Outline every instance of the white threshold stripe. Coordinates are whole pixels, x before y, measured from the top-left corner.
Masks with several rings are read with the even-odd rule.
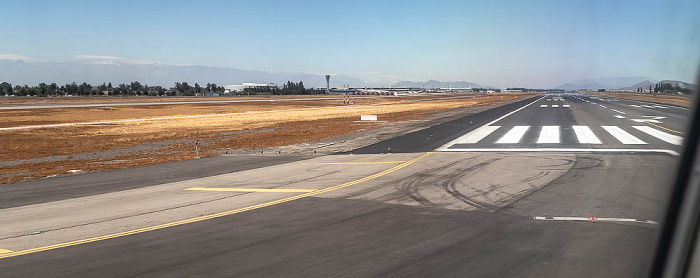
[[[519,111],[524,109],[529,106],[545,98],[545,96],[542,96],[532,102],[506,114],[482,126],[489,126]],[[440,151],[444,149],[448,148],[453,145],[464,137],[468,136],[470,134],[466,134],[464,135],[459,137],[437,148],[436,151]]]
[[[626,114],[626,113],[615,109],[611,109],[611,110],[620,114]]]
[[[548,107],[548,105],[540,105],[540,108],[544,108]]]
[[[649,224],[657,224],[659,223],[651,220],[642,219],[622,218],[609,218],[587,217],[549,217],[537,216],[533,218],[536,220],[555,221],[580,221],[603,222],[629,222]]]
[[[519,143],[522,138],[529,128],[531,126],[515,126],[496,142],[498,144],[510,144]]]
[[[605,130],[623,144],[648,144],[629,133],[623,130],[617,126],[603,126],[601,127]]]
[[[683,140],[683,138],[679,136],[666,133],[650,127],[648,126],[632,126],[632,127],[641,131],[647,134],[657,138],[668,143],[670,143],[674,145],[681,145]]]
[[[620,119],[624,119],[626,117],[619,115],[615,115],[613,116]]]
[[[553,108],[555,108],[559,107],[559,105],[552,105]]]
[[[564,105],[561,107],[568,108],[571,106],[569,105]]]
[[[482,126],[468,133],[464,136],[460,137],[456,144],[470,144],[477,143],[484,138],[498,129],[501,126]]]
[[[444,152],[570,152],[611,153],[662,153],[674,156],[678,156],[679,154],[673,150],[659,149],[615,149],[571,148],[447,148],[449,149],[438,150]]]
[[[572,126],[572,129],[573,128],[578,141],[582,144],[602,144],[602,143],[595,135],[588,126]]]
[[[560,143],[560,127],[558,126],[543,126],[540,132],[540,134],[537,143],[540,144],[553,144]]]

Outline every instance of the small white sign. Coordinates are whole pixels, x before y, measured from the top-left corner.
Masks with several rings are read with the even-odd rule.
[[[364,121],[377,121],[377,115],[361,115],[361,119],[359,120]]]

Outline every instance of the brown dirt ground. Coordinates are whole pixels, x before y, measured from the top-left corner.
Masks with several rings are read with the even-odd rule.
[[[29,105],[58,104],[75,104],[98,103],[118,103],[141,102],[172,102],[195,101],[220,101],[243,100],[273,99],[278,100],[298,98],[342,98],[342,95],[254,95],[252,96],[231,96],[209,97],[155,97],[141,96],[119,97],[110,97],[104,96],[96,97],[4,97],[0,98],[0,105]],[[411,96],[401,96],[405,99],[415,99],[432,98],[435,96],[427,95],[413,95]],[[392,97],[383,97],[387,99]]]
[[[82,108],[43,109],[9,110],[0,111],[0,127],[7,127],[33,125],[118,120],[197,115],[235,113],[260,111],[302,109],[306,108],[339,106],[343,103],[338,100],[290,101],[276,99],[272,102],[234,103],[215,103],[139,106],[94,107]],[[355,104],[385,104],[402,103],[421,98],[412,97],[406,98],[395,98],[379,97],[381,98],[357,99]]]
[[[223,149],[245,149],[281,146],[310,142],[346,135],[358,131],[378,128],[382,123],[357,123],[360,114],[377,114],[380,121],[393,122],[419,118],[424,115],[462,107],[488,105],[509,102],[526,95],[496,94],[472,98],[410,102],[400,98],[390,98],[373,101],[368,104],[344,105],[320,100],[315,102],[303,103],[278,102],[232,105],[209,104],[136,107],[121,107],[115,110],[85,108],[28,110],[0,113],[0,125],[9,126],[42,123],[72,122],[182,115],[195,115],[239,112],[283,110],[305,108],[319,108],[293,111],[282,111],[195,118],[177,119],[54,128],[45,128],[10,131],[0,131],[4,144],[0,151],[0,162],[99,152],[158,142],[174,142],[164,146],[126,155],[117,155],[107,158],[35,162],[9,166],[0,168],[0,184],[4,184],[50,176],[64,174],[69,170],[95,171],[149,165],[194,158],[191,140],[200,140],[200,156],[215,155]]]

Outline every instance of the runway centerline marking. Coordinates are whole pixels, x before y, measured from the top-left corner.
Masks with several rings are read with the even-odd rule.
[[[205,191],[228,192],[253,192],[270,193],[301,192],[312,192],[317,189],[282,189],[270,188],[272,189],[264,188],[217,188],[195,187],[190,188],[183,189],[190,191]]]
[[[378,178],[396,171],[408,166],[434,153],[428,152],[391,168],[369,176],[349,182],[330,187],[320,189],[315,191],[297,195],[243,208],[217,213],[187,219],[159,225],[95,237],[29,249],[0,254],[0,259],[19,256],[71,246],[79,245],[104,240],[110,239],[162,229],[207,220],[240,213],[301,199],[340,189]]]
[[[382,164],[394,164],[403,163],[407,161],[379,161],[377,162],[338,162],[318,163],[299,163],[302,165],[363,165]]]
[[[626,113],[615,109],[611,109],[611,110],[620,114],[626,114]]]

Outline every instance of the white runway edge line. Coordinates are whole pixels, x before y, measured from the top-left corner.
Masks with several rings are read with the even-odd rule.
[[[668,143],[675,145],[681,145],[683,140],[683,138],[682,137],[666,133],[650,127],[648,126],[632,126],[632,127],[641,131],[647,134],[657,138]]]
[[[582,144],[602,144],[602,143],[594,134],[588,126],[572,126],[572,129],[573,128],[578,141]]]
[[[452,148],[440,150],[442,152],[501,152],[505,153],[510,152],[565,152],[598,153],[661,153],[674,156],[678,156],[678,153],[672,150],[660,149],[615,149],[571,148]]]
[[[496,142],[498,144],[512,144],[519,143],[522,138],[529,128],[531,126],[515,126]]]
[[[525,108],[545,98],[545,96],[543,96],[532,102],[506,114],[482,126],[482,127],[491,125]],[[464,138],[468,137],[471,133],[477,131],[475,130],[471,132],[470,132],[455,139],[437,148],[436,151],[440,151],[450,147],[451,146],[455,144]]]
[[[536,220],[553,221],[580,221],[603,222],[630,222],[648,224],[658,224],[657,222],[649,220],[643,219],[621,218],[608,218],[586,217],[549,217],[537,216],[533,218]]]
[[[555,144],[560,143],[560,127],[558,126],[543,126],[541,129],[537,143],[540,144]]]
[[[648,144],[629,133],[623,130],[617,126],[603,126],[601,127],[618,140],[623,144]]]

